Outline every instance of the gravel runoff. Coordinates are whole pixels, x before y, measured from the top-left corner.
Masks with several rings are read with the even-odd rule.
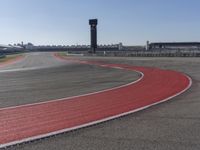
[[[200,69],[199,71],[200,62],[199,58],[107,58],[99,57],[93,58],[85,57],[84,59],[100,60],[112,63],[123,63],[142,66],[147,66],[158,67],[166,69],[170,69],[183,72],[191,76],[193,80],[193,84],[190,90],[170,101],[136,113],[104,123],[90,127],[67,133],[46,139],[27,144],[21,145],[9,149],[24,150],[59,150],[63,149],[86,150],[111,150],[115,149],[132,150],[153,150],[157,149],[168,150],[199,150],[200,148],[200,98]],[[85,88],[89,88],[86,85]]]

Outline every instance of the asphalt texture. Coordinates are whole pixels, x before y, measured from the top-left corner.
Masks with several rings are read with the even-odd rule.
[[[52,53],[30,53],[26,55],[25,59],[13,65],[10,65],[6,67],[0,68],[0,108],[20,105],[32,103],[40,102],[73,96],[94,92],[114,87],[128,83],[133,81],[140,77],[139,75],[130,71],[125,72],[121,70],[115,69],[103,68],[91,65],[83,65],[66,61],[61,61],[54,57]]]
[[[9,148],[10,149],[34,150],[37,149],[46,150],[44,149],[53,150],[63,149],[88,150],[94,150],[98,149],[103,150],[119,149],[130,150],[153,150],[157,149],[168,150],[199,150],[200,148],[200,95],[200,69],[199,71],[200,62],[200,58],[118,58],[88,57],[80,58],[80,59],[91,60],[100,60],[109,63],[122,63],[143,66],[159,67],[165,69],[180,71],[189,75],[193,80],[193,84],[190,90],[170,101],[133,114],[97,125],[45,139]],[[81,74],[83,70],[79,71],[83,66],[77,68],[77,73],[75,66],[78,64],[66,64],[64,67],[73,66],[71,70],[75,71],[76,75]],[[95,68],[97,72],[103,69],[97,68],[93,66],[84,66],[87,71]],[[118,75],[120,74],[120,70],[112,70],[112,74]],[[106,69],[105,71],[97,73],[94,77],[98,78],[97,74],[101,77],[100,73],[107,73]],[[83,88],[77,88],[75,93],[79,93]],[[78,84],[71,84],[70,87],[72,88]],[[87,89],[89,86],[84,86],[85,82],[83,82],[83,87]],[[130,75],[127,71],[125,75]],[[81,82],[81,77],[77,81]],[[98,84],[94,85],[97,89]],[[105,86],[110,83],[106,82]],[[101,80],[108,79],[105,78]]]

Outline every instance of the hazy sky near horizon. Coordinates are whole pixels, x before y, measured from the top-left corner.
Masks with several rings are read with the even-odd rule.
[[[31,42],[36,45],[43,45],[54,44],[58,45],[85,44],[89,44],[90,40],[90,33],[88,19],[93,18],[99,18],[98,31],[98,44],[108,44],[121,42],[126,45],[138,45],[145,44],[147,40],[160,42],[158,41],[200,41],[200,0],[0,0],[0,44],[11,44],[23,41],[26,43]]]

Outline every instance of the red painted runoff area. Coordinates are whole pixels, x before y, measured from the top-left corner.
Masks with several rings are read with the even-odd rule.
[[[17,62],[22,60],[24,57],[23,55],[20,55],[14,58],[9,59],[11,60],[7,60],[4,62],[0,62],[0,67],[5,67],[12,64],[17,63]]]
[[[35,139],[60,133],[108,120],[139,110],[170,99],[171,98],[180,94],[190,87],[191,83],[191,79],[185,75],[178,72],[168,70],[164,70],[156,68],[141,67],[137,67],[129,65],[115,64],[105,64],[97,62],[70,60],[67,61],[76,61],[80,63],[90,64],[105,67],[115,68],[127,70],[137,71],[141,73],[141,79],[137,82],[131,83],[127,85],[112,89],[80,96],[41,103],[5,108],[0,109],[0,147],[2,147]]]

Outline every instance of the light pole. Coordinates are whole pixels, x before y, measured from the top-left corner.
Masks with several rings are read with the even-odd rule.
[[[91,28],[90,27],[91,33],[91,47],[92,53],[96,53],[97,43],[97,28],[98,20],[96,19],[90,19],[89,22],[89,24]]]

